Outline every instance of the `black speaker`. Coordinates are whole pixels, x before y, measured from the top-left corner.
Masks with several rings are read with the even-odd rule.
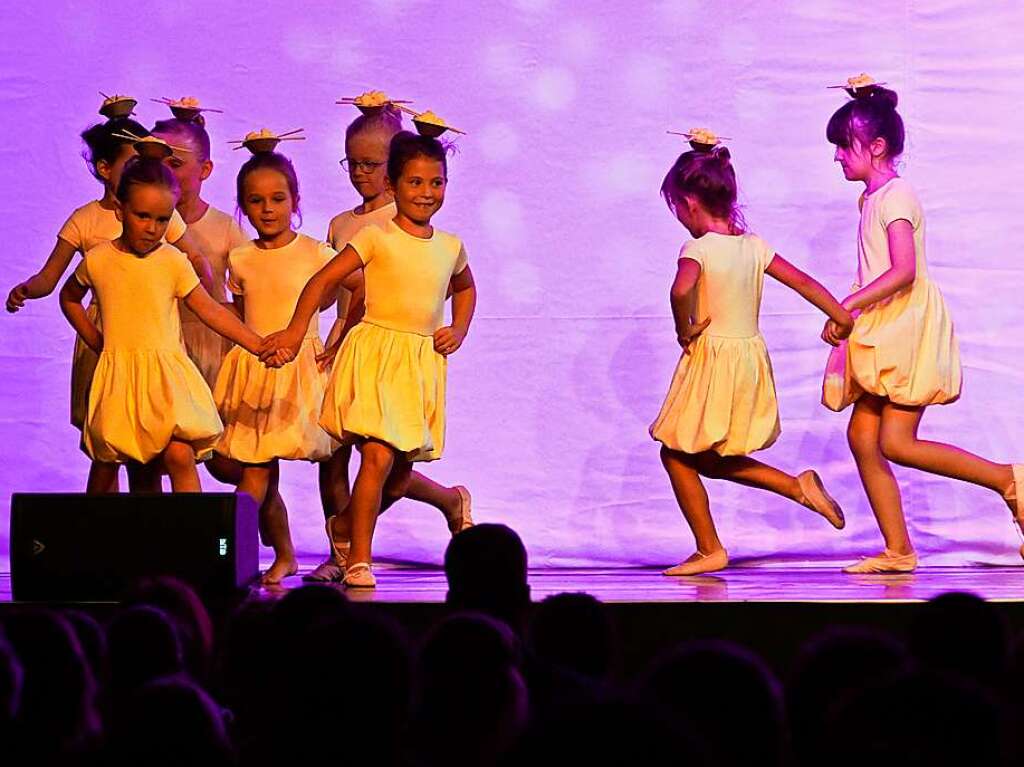
[[[14,600],[41,601],[115,601],[132,582],[145,576],[172,575],[188,583],[205,596],[227,595],[247,586],[259,573],[257,508],[254,500],[245,494],[211,493],[148,495],[105,495],[16,493],[12,496],[10,542],[12,588]]]

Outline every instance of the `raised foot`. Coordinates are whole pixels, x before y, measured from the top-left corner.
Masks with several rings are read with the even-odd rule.
[[[863,558],[859,562],[843,568],[843,572],[852,574],[865,573],[905,573],[914,571],[917,566],[917,555],[913,552],[903,555],[896,554],[886,549],[881,555]]]
[[[676,566],[663,571],[665,576],[680,576],[695,575],[722,570],[728,565],[728,556],[724,547],[708,554],[698,551]]]
[[[819,475],[813,470],[807,470],[798,475],[797,478],[803,497],[802,505],[820,514],[836,529],[843,529],[845,525],[845,518],[842,510],[837,501],[828,494]]]
[[[447,515],[448,529],[453,536],[458,533],[474,525],[472,517],[472,499],[471,495],[466,487],[460,485],[453,488],[457,493],[459,497],[459,503],[453,514]]]

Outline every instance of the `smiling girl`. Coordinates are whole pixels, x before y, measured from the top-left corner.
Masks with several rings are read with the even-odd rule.
[[[335,360],[320,416],[320,425],[337,440],[359,446],[361,461],[346,514],[327,520],[327,531],[335,548],[336,559],[347,564],[344,582],[348,587],[373,587],[376,581],[371,568],[371,542],[383,498],[401,498],[407,491],[413,462],[437,460],[443,452],[445,431],[445,393],[447,356],[459,349],[468,331],[476,303],[476,288],[460,238],[432,227],[431,220],[443,203],[448,179],[446,149],[435,139],[403,132],[391,139],[387,164],[387,186],[395,198],[396,217],[383,228],[365,227],[304,288],[288,327],[267,340],[261,355],[270,362],[280,352],[299,353],[304,332],[324,295],[335,295],[340,284],[360,269],[364,272],[366,310],[362,321],[346,336]],[[443,325],[447,291],[452,290],[452,323]]]

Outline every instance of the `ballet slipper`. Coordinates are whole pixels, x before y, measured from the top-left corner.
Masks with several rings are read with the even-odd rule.
[[[340,582],[344,577],[345,573],[345,568],[337,562],[333,555],[322,562],[310,572],[302,576],[303,582],[324,583]]]
[[[1010,510],[1020,536],[1024,539],[1024,464],[1012,464],[1013,480],[1002,496]],[[1024,544],[1020,549],[1020,555],[1024,559]]]
[[[896,554],[885,548],[882,554],[875,556],[862,558],[859,562],[843,568],[843,572],[851,574],[874,573],[904,573],[913,572],[917,566],[917,557],[915,552],[904,555]]]
[[[359,562],[347,567],[343,583],[348,588],[374,588],[376,585],[376,579],[372,571],[370,564],[365,562]]]
[[[704,554],[698,550],[686,560],[673,567],[663,571],[663,575],[670,576],[681,576],[696,575],[721,570],[728,566],[728,556],[725,548],[720,548],[709,554]]]
[[[453,488],[458,494],[460,499],[459,516],[448,519],[448,527],[450,532],[453,536],[475,524],[472,518],[472,498],[467,488],[460,485]]]
[[[333,523],[337,516],[332,515],[326,519],[325,526],[326,533],[332,550],[332,559],[342,570],[342,578],[344,575],[344,571],[347,566],[347,562],[350,546],[350,542],[338,543],[335,539],[333,531]]]
[[[814,470],[807,470],[796,476],[803,496],[802,505],[819,513],[836,529],[843,529],[845,525],[845,518],[839,503],[827,493],[820,477]]]

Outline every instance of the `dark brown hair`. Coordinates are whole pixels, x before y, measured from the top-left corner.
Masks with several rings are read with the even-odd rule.
[[[896,109],[899,100],[896,92],[879,86],[873,86],[857,92],[858,96],[848,101],[833,114],[827,125],[826,135],[829,142],[839,147],[848,148],[855,138],[863,144],[867,144],[879,137],[885,139],[887,147],[887,157],[895,159],[904,151],[905,131],[902,119]]]
[[[746,225],[737,203],[738,189],[735,172],[731,162],[731,154],[726,147],[719,145],[708,151],[687,151],[680,155],[666,175],[660,190],[662,196],[672,210],[688,195],[696,198],[709,213],[717,218],[727,219],[736,232],[744,232]]]
[[[113,134],[130,134],[142,139],[150,134],[140,123],[127,117],[112,119],[92,126],[82,132],[80,136],[86,146],[82,154],[89,166],[92,174],[97,180],[104,182],[97,169],[99,161],[114,164],[124,145],[133,143],[132,139],[120,138]]]
[[[425,157],[440,162],[447,177],[447,151],[443,144],[435,138],[420,135],[407,131],[401,131],[394,136],[391,141],[387,166],[387,174],[392,185],[396,185],[406,164],[417,157]]]
[[[236,201],[239,210],[244,210],[244,183],[247,176],[258,169],[270,169],[281,173],[286,179],[292,199],[293,209],[301,221],[299,185],[294,167],[290,160],[283,155],[276,152],[260,152],[255,154],[243,164],[238,173],[236,187]]]
[[[128,196],[132,187],[140,185],[153,185],[162,187],[170,191],[177,197],[180,193],[180,189],[177,179],[170,170],[161,160],[136,156],[126,162],[115,193],[118,200],[122,203],[127,202]]]

